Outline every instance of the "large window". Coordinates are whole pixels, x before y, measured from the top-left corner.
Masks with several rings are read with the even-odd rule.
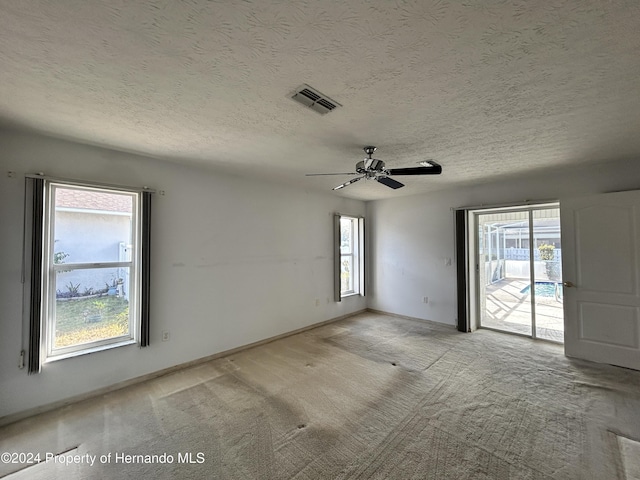
[[[139,193],[117,191],[52,183],[48,190],[47,228],[45,255],[46,275],[44,283],[44,328],[46,343],[46,357],[50,359],[103,346],[135,341],[139,291],[138,283],[139,245]]]
[[[347,296],[360,294],[364,296],[364,219],[360,218],[345,216],[337,216],[337,240],[338,246],[336,254],[339,259],[337,267],[339,290],[340,298]]]
[[[143,346],[148,345],[149,228],[150,194],[137,191],[34,179],[32,183],[33,197],[31,292],[31,318],[29,371],[34,374],[40,370],[40,363],[138,342]]]

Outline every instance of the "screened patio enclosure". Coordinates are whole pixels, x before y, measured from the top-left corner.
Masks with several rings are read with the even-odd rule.
[[[481,211],[476,211],[477,241],[477,268],[479,292],[479,312],[480,326],[549,340],[562,342],[564,329],[561,269],[562,255],[560,229],[559,209],[556,205],[552,207],[529,207],[520,209]]]

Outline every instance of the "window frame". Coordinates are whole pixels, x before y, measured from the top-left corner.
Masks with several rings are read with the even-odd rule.
[[[345,258],[349,258],[351,267],[351,279],[350,283],[352,288],[347,290],[342,290],[342,281],[341,284],[341,297],[345,297],[357,294],[359,287],[359,280],[358,245],[358,234],[356,226],[357,221],[356,217],[340,216],[340,262],[341,268]],[[348,222],[350,233],[349,252],[343,253],[342,237],[343,225],[344,221]],[[341,281],[342,279],[342,267],[341,269]]]
[[[336,259],[335,263],[336,301],[340,302],[342,298],[365,295],[365,276],[364,272],[365,262],[364,219],[363,217],[348,215],[336,214],[335,226],[337,230],[335,234],[335,251]],[[351,257],[353,288],[349,290],[342,290],[342,261],[343,257]],[[342,220],[349,220],[351,231],[351,248],[349,253],[342,253]]]
[[[141,295],[142,197],[141,191],[132,189],[56,180],[45,182],[44,232],[42,273],[41,346],[42,363],[46,363],[95,352],[138,343],[140,327]],[[121,261],[79,262],[59,264],[54,264],[55,236],[55,193],[58,188],[128,195],[132,196],[131,229],[131,252],[129,261]],[[123,335],[84,343],[55,348],[56,275],[59,270],[74,270],[112,268],[129,268],[129,284],[127,288],[129,300],[129,311],[128,332]]]

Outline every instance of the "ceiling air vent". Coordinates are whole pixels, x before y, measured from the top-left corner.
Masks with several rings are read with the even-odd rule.
[[[321,114],[327,114],[341,105],[328,97],[307,85],[303,85],[297,89],[291,98],[300,103]]]

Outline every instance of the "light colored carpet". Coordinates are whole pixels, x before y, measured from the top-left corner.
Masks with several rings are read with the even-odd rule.
[[[124,478],[182,479],[358,479],[381,478],[404,479],[624,479],[625,470],[618,434],[632,440],[640,437],[640,372],[565,359],[561,346],[487,331],[464,335],[448,327],[367,313],[9,425],[0,430],[0,451],[53,453],[66,452],[70,455],[96,455],[95,464],[63,465],[51,462],[30,466],[0,464],[0,474],[10,479],[83,479]],[[173,463],[115,463],[116,455],[163,455],[173,455]],[[193,463],[179,463],[179,454],[191,453]],[[111,460],[100,462],[100,456],[110,454]]]

